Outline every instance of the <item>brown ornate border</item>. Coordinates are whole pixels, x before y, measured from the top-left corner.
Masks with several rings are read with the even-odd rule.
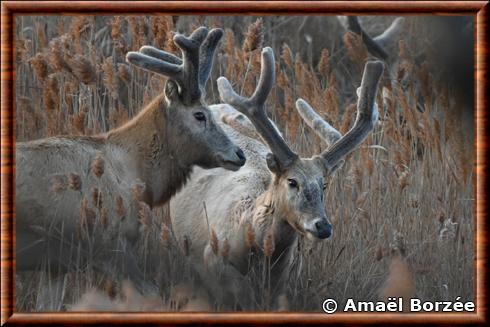
[[[286,323],[290,324],[307,323],[381,323],[385,322],[406,323],[438,322],[443,323],[486,323],[488,313],[486,291],[487,259],[487,206],[485,202],[488,166],[484,156],[488,150],[488,143],[485,131],[487,127],[488,79],[488,1],[352,1],[348,2],[336,1],[185,1],[113,1],[109,2],[69,1],[4,1],[1,5],[1,323],[17,324],[88,323],[129,323],[133,324],[148,323],[168,323],[172,324],[189,323]],[[320,313],[117,313],[82,314],[78,313],[16,313],[14,306],[14,272],[15,260],[13,250],[14,236],[14,178],[15,174],[14,153],[14,137],[15,115],[13,98],[14,94],[13,47],[13,19],[16,14],[109,14],[152,13],[156,12],[174,14],[222,14],[235,15],[320,14],[407,14],[474,15],[476,19],[476,47],[475,74],[477,86],[475,90],[476,104],[476,195],[477,199],[476,218],[477,313],[473,314],[340,314],[328,315]]]

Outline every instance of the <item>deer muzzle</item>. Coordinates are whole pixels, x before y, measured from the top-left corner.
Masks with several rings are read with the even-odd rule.
[[[327,219],[323,218],[316,218],[306,223],[305,224],[304,228],[306,232],[307,232],[313,236],[320,239],[325,239],[331,237],[333,233],[333,229],[331,224],[329,223]]]

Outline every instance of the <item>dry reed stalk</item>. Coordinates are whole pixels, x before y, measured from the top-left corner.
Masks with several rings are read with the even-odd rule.
[[[343,37],[343,41],[346,48],[348,54],[351,60],[359,65],[364,65],[364,63],[369,56],[369,54],[360,36],[352,32],[346,32]]]
[[[223,243],[223,245],[221,250],[221,254],[225,262],[228,261],[230,250],[230,244],[228,240],[229,239],[225,239]]]
[[[110,28],[110,34],[113,41],[115,41],[121,37],[121,29],[123,25],[123,18],[120,16],[116,16],[111,20],[110,20],[108,24]]]
[[[101,209],[102,207],[103,202],[102,201],[102,195],[99,189],[100,188],[94,187],[91,189],[92,201],[92,202],[95,208]]]
[[[264,254],[266,258],[270,258],[272,255],[275,249],[274,235],[273,235],[272,231],[269,231],[265,237],[263,243],[263,248]]]
[[[74,111],[75,108],[74,101],[76,99],[78,90],[79,90],[80,85],[79,80],[75,79],[66,79],[64,83],[63,82],[62,92],[64,95],[64,99],[66,106],[67,112],[71,115],[73,115]],[[71,117],[73,120],[73,116]]]
[[[96,215],[95,211],[89,206],[88,201],[85,196],[82,199],[80,207],[80,231],[84,233],[79,235],[85,235],[85,231],[86,232],[93,230],[94,224],[95,226]]]
[[[235,42],[234,34],[232,30],[226,27],[224,35],[223,48],[224,52],[230,56],[234,56],[236,47]]]
[[[165,50],[171,53],[175,54],[179,54],[180,52],[180,51],[173,41],[173,37],[175,36],[175,32],[173,30],[169,30],[166,37],[167,41],[166,43]]]
[[[86,122],[85,124],[86,118],[86,112],[84,111],[80,111],[77,115],[73,116],[71,121],[72,127],[72,129],[74,133],[79,135],[83,135],[85,134],[85,130]]]
[[[396,255],[391,261],[387,278],[379,291],[379,295],[381,299],[386,301],[389,298],[403,298],[406,305],[415,294],[416,287],[413,275],[406,260],[399,255]],[[404,304],[404,312],[408,309]]]
[[[77,53],[69,62],[72,69],[74,75],[83,83],[88,85],[91,84],[95,84],[96,80],[96,71],[94,66],[89,59],[88,59],[83,55]]]
[[[53,180],[53,182],[50,191],[51,192],[56,195],[57,194],[59,194],[67,189],[66,177],[65,179],[64,176],[55,176]]]
[[[377,248],[375,257],[376,261],[380,261],[384,256],[383,250],[379,245],[378,248]]]
[[[163,49],[165,46],[167,39],[167,33],[170,29],[169,17],[165,16],[157,16],[155,17],[151,17],[150,22],[150,28],[152,32],[153,36],[152,40],[155,47]]]
[[[330,73],[330,57],[328,49],[322,49],[319,62],[317,68],[319,73],[321,74],[322,78],[327,78]]]
[[[109,225],[109,214],[107,208],[103,207],[105,208],[100,209],[100,218],[101,224],[103,228],[107,228]]]
[[[251,223],[247,223],[245,230],[245,242],[248,249],[251,249],[254,245],[255,239],[255,235],[253,226]]]
[[[403,171],[400,175],[398,179],[400,188],[400,191],[404,191],[402,190],[409,185],[409,176],[410,176],[408,171]]]
[[[48,66],[43,54],[43,53],[39,52],[32,58],[27,62],[29,62],[37,77],[41,83],[45,83],[44,82],[48,74]]]
[[[277,72],[277,84],[276,82],[277,87],[281,88],[284,90],[285,90],[290,86],[290,82],[288,79],[287,75],[283,69],[278,69]]]
[[[118,72],[118,76],[120,80],[127,84],[131,82],[131,77],[132,79],[131,72],[131,71],[128,65],[123,63],[118,63],[117,66]]]
[[[215,231],[212,227],[211,229],[209,243],[214,254],[217,255],[219,250],[219,242]]]
[[[42,49],[47,47],[48,44],[46,34],[45,28],[45,24],[43,24],[39,22],[35,22],[34,24],[34,28],[37,42],[38,42],[38,48]]]
[[[248,30],[245,37],[242,48],[246,52],[250,52],[263,47],[264,37],[263,26],[263,22],[261,18],[258,18],[255,22],[249,25]]]
[[[137,204],[139,205],[138,216],[139,221],[143,227],[144,232],[147,233],[151,230],[152,218],[152,214],[151,209],[147,203],[141,201]]]
[[[187,235],[185,235],[183,236],[183,240],[182,242],[184,255],[187,257],[190,255],[190,241]]]
[[[42,114],[39,110],[35,110],[31,99],[27,97],[19,97],[18,95],[17,100],[17,117],[16,123],[18,131],[23,131],[22,139],[30,139],[34,137],[42,130],[43,120]],[[18,134],[18,141],[20,136]]]
[[[120,106],[115,110],[113,110],[109,111],[109,117],[110,127],[113,128],[117,127],[122,125],[129,120],[129,118],[128,111],[124,108]]]
[[[68,176],[68,187],[73,190],[80,191],[82,186],[82,182],[81,178],[78,174],[74,173],[69,173]]]
[[[92,162],[91,166],[91,170],[94,175],[95,176],[99,179],[101,178],[104,173],[105,162],[103,156],[99,151]]]
[[[110,279],[108,278],[105,282],[104,288],[106,293],[112,301],[113,300],[114,300],[117,294],[117,292],[116,283]]]
[[[278,307],[277,311],[284,312],[289,311],[290,308],[288,298],[286,294],[280,294],[278,297],[277,301],[278,303]]]
[[[337,90],[337,79],[333,73],[331,73],[328,78],[329,84],[325,91],[326,104],[326,108],[328,111],[329,117],[335,117],[336,121],[332,121],[336,126],[340,121],[341,114],[340,109],[340,103],[339,94]]]
[[[125,217],[126,211],[124,204],[124,200],[123,199],[120,195],[116,195],[115,200],[115,211],[117,216],[121,219],[122,219]]]
[[[126,19],[132,33],[132,37],[133,47],[135,50],[140,48],[143,45],[147,43],[148,27],[145,21],[145,17],[135,16],[131,16]]]
[[[66,34],[50,41],[49,46],[49,53],[46,57],[48,63],[51,69],[56,72],[68,71],[71,72],[71,68],[70,67],[65,60],[65,51],[68,46],[68,40]]]
[[[138,202],[142,200],[143,194],[143,193],[145,190],[145,185],[142,181],[138,179],[134,184],[131,190],[133,198],[133,200]]]
[[[357,111],[357,104],[353,103],[349,105],[345,108],[344,116],[343,114],[342,118],[342,122],[339,131],[343,134],[344,134],[350,129],[353,124],[355,118],[354,116]]]
[[[176,310],[181,312],[190,311],[212,311],[212,308],[209,302],[209,298],[201,288],[197,288],[194,286],[189,285],[185,283],[180,283],[174,286],[173,286],[170,294],[170,298],[171,308],[169,309]]]
[[[118,97],[118,75],[114,70],[114,62],[112,57],[107,57],[101,66],[103,73],[103,79],[104,85],[110,92],[110,94],[114,100]]]
[[[163,223],[161,227],[160,238],[160,242],[162,246],[166,249],[169,248],[170,242],[170,229],[164,224]]]
[[[74,47],[74,52],[79,53],[83,52],[83,48],[81,39],[83,34],[86,30],[90,28],[89,18],[86,16],[75,16],[71,21],[69,28],[69,32],[68,32],[72,39],[72,44]]]
[[[282,46],[281,57],[281,58],[285,64],[287,69],[291,70],[294,66],[294,62],[292,50],[290,48],[285,42]]]

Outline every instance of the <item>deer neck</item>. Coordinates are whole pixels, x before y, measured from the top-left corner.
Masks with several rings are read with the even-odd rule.
[[[278,256],[287,253],[295,243],[298,237],[297,231],[288,223],[287,217],[288,213],[282,207],[275,199],[275,193],[273,187],[269,187],[269,189],[257,199],[255,207],[253,222],[257,237],[258,243],[261,247],[265,239],[269,233],[272,233],[274,242],[274,248],[275,248],[273,256]]]
[[[192,165],[188,164],[179,157],[178,149],[173,148],[172,141],[176,136],[168,135],[170,130],[167,125],[168,110],[165,98],[162,94],[156,98],[134,118],[124,125],[108,133],[107,138],[109,144],[122,149],[131,162],[127,167],[135,170],[127,173],[133,177],[141,180],[145,185],[143,199],[148,205],[153,206],[163,204],[185,184],[192,170]]]

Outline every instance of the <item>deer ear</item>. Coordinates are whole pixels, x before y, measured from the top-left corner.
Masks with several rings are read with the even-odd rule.
[[[280,164],[275,155],[271,153],[269,153],[266,155],[266,159],[267,165],[270,171],[275,174],[280,174],[282,171]]]
[[[179,89],[177,83],[171,79],[168,79],[165,85],[165,96],[170,103],[174,102],[179,101],[180,97],[179,96]]]

